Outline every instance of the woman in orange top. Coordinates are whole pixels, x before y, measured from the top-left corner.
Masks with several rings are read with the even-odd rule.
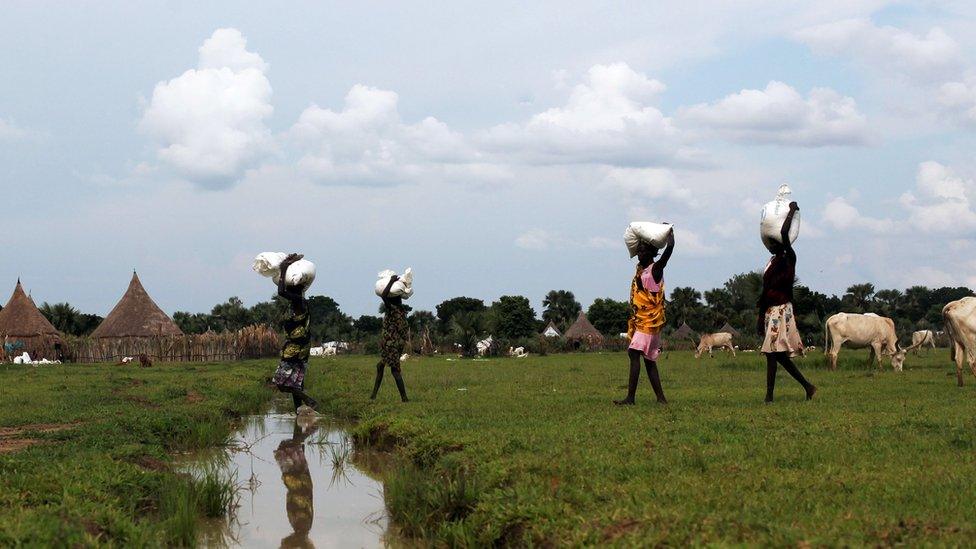
[[[637,271],[632,283],[630,297],[631,313],[628,325],[630,371],[627,397],[613,402],[618,405],[633,405],[640,374],[640,360],[643,355],[647,374],[659,403],[663,404],[667,403],[660,380],[656,360],[660,353],[662,343],[660,333],[665,321],[664,287],[663,272],[671,256],[674,245],[673,228],[669,233],[666,248],[658,261],[654,261],[659,251],[657,247],[642,240],[638,248],[638,262]]]

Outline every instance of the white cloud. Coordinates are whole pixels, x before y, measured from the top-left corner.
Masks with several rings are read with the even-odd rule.
[[[814,88],[805,98],[794,88],[782,82],[770,81],[764,90],[745,89],[713,103],[702,103],[681,110],[679,121],[700,127],[716,136],[738,142],[775,144],[795,146],[817,146],[862,144],[867,141],[867,119],[858,110],[854,98],[842,96],[829,88]]]
[[[742,235],[745,230],[743,223],[739,219],[733,218],[728,218],[726,220],[714,223],[710,228],[711,232],[719,236],[720,238],[729,239],[737,238]]]
[[[554,249],[625,249],[622,239],[616,240],[605,237],[574,238],[565,236],[557,232],[539,228],[532,228],[519,235],[514,242],[515,246],[523,249],[540,251]]]
[[[178,77],[157,84],[139,125],[140,129],[158,142],[157,158],[181,176],[206,186],[216,187],[225,186],[239,179],[245,169],[255,164],[271,147],[271,134],[264,121],[274,112],[270,101],[272,89],[266,74],[268,66],[258,54],[246,50],[246,41],[237,29],[218,29],[200,46],[198,68],[188,70]]]
[[[863,215],[843,197],[836,197],[827,203],[823,211],[823,220],[836,229],[844,231],[852,229],[862,229],[874,233],[887,233],[895,229],[895,224],[889,219],[878,219]]]
[[[694,197],[691,189],[679,182],[673,171],[665,168],[610,168],[604,178],[603,183],[608,187],[619,191],[628,196],[636,199],[667,200],[689,204],[694,204]]]
[[[953,287],[966,282],[957,276],[930,266],[921,266],[911,268],[905,273],[906,279],[911,281],[911,285],[921,285],[933,288],[948,286]]]
[[[496,126],[482,133],[479,140],[486,149],[521,162],[544,164],[573,164],[586,163],[622,166],[651,166],[690,160],[694,153],[681,147],[678,138],[678,132],[671,120],[654,105],[658,96],[665,88],[663,83],[636,72],[623,62],[607,65],[595,65],[589,69],[582,82],[574,86],[565,105],[538,113],[522,124],[509,123]]]
[[[957,73],[962,65],[961,49],[958,43],[940,28],[933,28],[923,35],[917,35],[905,30],[889,26],[879,27],[867,19],[847,19],[806,28],[795,33],[796,38],[810,47],[815,53],[836,56],[850,56],[871,70],[891,74],[902,74],[922,82],[929,82],[946,78]]]
[[[469,143],[466,137],[430,116],[415,124],[405,124],[398,113],[398,95],[394,92],[356,84],[346,95],[343,110],[337,111],[313,105],[304,110],[289,132],[304,152],[299,164],[300,169],[317,181],[331,183],[390,184],[413,181],[436,175],[484,179],[507,177],[507,169],[480,160],[481,156]]]
[[[853,255],[849,253],[840,255],[835,258],[834,263],[837,266],[845,266],[853,264]]]
[[[976,126],[976,77],[970,77],[962,81],[947,82],[941,85],[938,91],[938,100],[945,113],[967,125]]]
[[[970,233],[976,229],[976,214],[973,210],[970,197],[974,191],[974,183],[970,180],[965,180],[956,175],[952,169],[936,162],[928,161],[920,164],[916,178],[916,190],[907,192],[900,197],[899,202],[909,213],[909,221],[916,229],[925,233],[953,234]]]
[[[674,254],[686,254],[693,257],[698,257],[713,256],[719,254],[720,248],[716,245],[710,244],[695,231],[677,226],[674,227],[675,242]]]

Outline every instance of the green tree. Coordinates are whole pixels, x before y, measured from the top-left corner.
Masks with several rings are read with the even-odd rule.
[[[871,301],[875,291],[874,285],[869,283],[850,285],[842,298],[844,305],[852,310],[848,311],[860,313],[871,311]]]
[[[454,336],[456,341],[461,347],[461,354],[466,357],[470,357],[476,355],[476,344],[480,339],[485,330],[486,320],[486,316],[484,312],[476,311],[461,311],[451,316],[451,332]]]
[[[369,335],[376,335],[380,333],[382,329],[382,323],[383,321],[381,317],[369,315],[362,315],[353,322],[353,327],[358,333]]]
[[[587,311],[587,317],[596,329],[602,333],[609,336],[615,336],[621,333],[627,332],[628,326],[628,320],[630,315],[631,309],[630,305],[624,301],[618,301],[611,298],[596,298]]]
[[[172,318],[179,328],[186,334],[200,334],[212,329],[213,318],[208,313],[191,313],[182,311],[178,311],[174,313]]]
[[[536,331],[536,318],[535,313],[528,299],[522,296],[501,296],[498,301],[494,302],[491,307],[494,333],[499,337],[513,339],[533,336]]]
[[[90,334],[101,322],[103,318],[97,315],[82,313],[68,303],[61,303],[49,304],[45,302],[38,309],[47,320],[57,329],[63,333],[71,335],[82,336]]]
[[[689,324],[694,315],[696,310],[701,307],[701,303],[702,293],[695,289],[690,287],[677,287],[672,290],[670,300],[667,306],[667,316],[669,321],[673,322],[675,327],[679,326],[683,323],[688,322]]]
[[[242,300],[235,296],[229,298],[227,302],[214,306],[211,312],[211,316],[221,331],[235,331],[247,326],[253,324],[250,310],[244,306]]]
[[[439,321],[442,332],[446,333],[453,329],[451,322],[456,314],[463,312],[472,312],[481,313],[485,311],[486,307],[483,301],[479,299],[466,297],[462,296],[449,299],[441,303],[436,306],[436,314]]]
[[[543,305],[544,309],[542,318],[545,323],[553,322],[561,331],[565,331],[565,329],[575,321],[582,309],[581,305],[576,299],[572,291],[565,290],[550,290],[543,300]]]
[[[342,341],[351,337],[353,329],[353,319],[342,312],[337,302],[329,296],[317,295],[309,297],[308,301],[310,316],[310,330],[313,340],[322,341]]]

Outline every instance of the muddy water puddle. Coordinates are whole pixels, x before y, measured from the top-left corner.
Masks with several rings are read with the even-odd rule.
[[[200,541],[202,546],[283,547],[381,547],[388,544],[387,531],[388,518],[384,505],[382,483],[372,471],[379,471],[382,456],[354,450],[350,437],[342,425],[321,417],[309,417],[286,413],[274,412],[245,418],[240,429],[233,434],[228,445],[181,460],[185,469],[197,475],[212,471],[234,480],[238,488],[233,512],[225,519],[207,521]]]

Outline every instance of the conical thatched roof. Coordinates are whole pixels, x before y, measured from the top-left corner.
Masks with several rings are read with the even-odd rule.
[[[692,338],[696,334],[694,330],[684,321],[681,326],[671,334],[671,338],[678,339],[683,339]]]
[[[719,332],[726,332],[731,334],[736,337],[740,335],[738,331],[734,328],[727,322],[719,329]]]
[[[542,335],[549,337],[560,337],[562,334],[556,326],[553,321],[550,321],[545,329],[543,330]]]
[[[91,337],[102,338],[142,337],[163,336],[175,336],[182,335],[180,328],[158,306],[148,294],[142,285],[136,273],[134,271],[129,287],[116,306],[93,332]]]
[[[0,312],[0,336],[8,336],[22,338],[27,338],[41,336],[56,336],[60,333],[39,311],[31,298],[25,293],[19,280],[18,280],[11,298]]]
[[[564,335],[566,339],[578,339],[597,338],[602,339],[603,335],[592,325],[583,312],[580,313],[577,319],[566,331]]]

